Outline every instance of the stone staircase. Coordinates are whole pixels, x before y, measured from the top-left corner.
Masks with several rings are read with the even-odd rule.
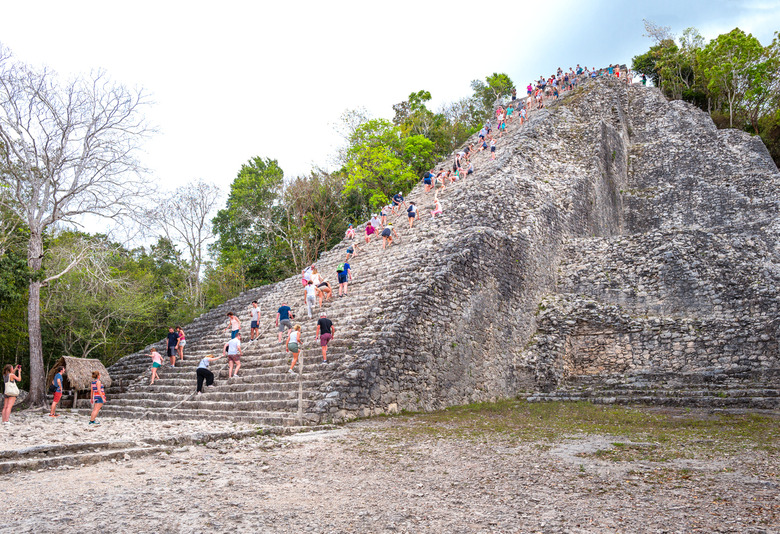
[[[106,415],[160,419],[176,418],[225,419],[254,422],[266,426],[303,425],[324,422],[340,409],[330,406],[323,412],[323,401],[330,405],[349,396],[340,377],[359,374],[351,368],[366,350],[401,324],[407,307],[416,305],[441,268],[440,262],[430,259],[441,255],[453,234],[466,232],[461,224],[481,223],[473,209],[465,218],[448,216],[450,212],[490,198],[490,181],[501,165],[500,161],[491,161],[488,151],[472,156],[476,171],[470,178],[447,186],[440,196],[445,215],[432,219],[434,192],[426,193],[421,183],[407,197],[407,202],[414,201],[418,207],[418,218],[410,231],[405,211],[389,218],[401,238],[383,251],[381,237],[374,237],[368,246],[364,241],[364,224],[356,228],[357,242],[363,251],[350,260],[353,278],[348,287],[349,296],[339,297],[335,267],[346,257],[347,240],[324,253],[317,263],[321,275],[331,283],[334,297],[322,307],[334,324],[335,336],[328,346],[328,365],[322,363],[320,345],[313,339],[320,310],[315,310],[311,319],[307,317],[300,276],[248,291],[203,315],[184,328],[187,338],[184,361],[171,368],[166,357],[154,385],[149,385],[151,359],[147,356],[151,346],[122,359],[109,368],[113,383],[107,394],[109,401],[101,411]],[[209,354],[220,354],[230,335],[224,332],[227,311],[235,312],[242,321],[242,365],[238,378],[227,379],[227,363],[224,359],[213,363],[211,368],[215,375],[215,386],[195,396],[196,368],[201,358]],[[277,341],[276,312],[284,301],[291,306],[302,329],[303,349],[300,356],[304,372],[294,375],[287,373],[292,358]],[[249,344],[249,307],[257,299],[260,310],[260,338]],[[515,119],[504,138],[520,134],[522,130]],[[165,356],[165,340],[154,345]],[[494,216],[501,218],[500,208],[493,205]],[[315,414],[311,409],[319,403],[321,408]]]
[[[578,376],[566,381],[565,385],[552,392],[537,392],[526,397],[530,402],[549,401],[585,401],[601,404],[647,404],[656,406],[697,407],[729,409],[774,410],[780,408],[780,372],[772,370],[762,373],[714,373],[710,374],[694,373],[681,374],[675,373],[645,373],[634,375]]]
[[[354,278],[347,297],[337,297],[323,306],[337,331],[328,351],[330,365],[323,365],[314,334],[317,317],[306,317],[300,276],[248,291],[188,324],[186,360],[174,369],[164,363],[157,383],[150,388],[148,349],[124,358],[109,369],[113,381],[103,413],[129,417],[231,419],[273,426],[317,424],[403,410],[433,410],[457,404],[511,397],[527,391],[533,401],[548,398],[589,399],[598,402],[644,402],[723,406],[775,407],[779,325],[770,315],[778,303],[777,235],[780,231],[777,201],[772,199],[780,178],[755,141],[740,133],[717,131],[705,115],[684,103],[668,102],[655,90],[600,80],[588,83],[543,110],[533,110],[524,128],[514,122],[499,140],[496,161],[486,151],[474,155],[475,174],[440,193],[444,216],[430,219],[434,196],[419,185],[406,198],[417,203],[419,218],[410,231],[404,213],[392,219],[402,239],[385,251],[377,237],[351,262]],[[239,378],[228,380],[225,361],[214,362],[215,387],[195,397],[195,368],[202,356],[223,351],[228,310],[241,317],[244,354]],[[302,374],[287,374],[290,358],[276,340],[275,313],[286,300],[302,326]],[[345,260],[346,241],[320,257],[316,265],[337,293],[335,266]],[[261,339],[248,345],[248,308],[254,299],[259,302]],[[355,230],[361,244],[364,225]]]

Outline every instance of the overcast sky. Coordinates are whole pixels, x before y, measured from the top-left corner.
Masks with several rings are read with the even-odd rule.
[[[474,1],[312,2],[200,2],[148,1],[121,2],[60,0],[49,2],[4,2],[0,12],[0,41],[24,62],[48,66],[65,75],[102,67],[119,82],[145,88],[156,102],[145,115],[160,132],[148,142],[142,160],[163,188],[181,187],[197,177],[219,184],[226,192],[242,163],[255,155],[277,159],[287,176],[306,173],[313,165],[327,166],[332,152],[341,141],[332,126],[347,108],[366,107],[373,116],[392,118],[392,104],[405,100],[411,92],[426,88],[434,97],[432,108],[470,94],[469,81],[497,72],[506,72],[520,86],[559,67],[630,63],[632,56],[647,50],[651,43],[643,35],[643,17],[672,28],[675,34],[695,25],[707,39],[738,26],[767,45],[780,27],[780,0],[702,0],[505,2],[497,0]]]

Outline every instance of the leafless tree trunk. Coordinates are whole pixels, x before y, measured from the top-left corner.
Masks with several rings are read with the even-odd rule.
[[[158,226],[172,243],[183,245],[189,256],[189,264],[188,281],[191,304],[198,306],[203,306],[201,289],[200,276],[204,261],[204,247],[213,236],[211,220],[221,195],[219,186],[200,180],[192,185],[178,189],[148,217],[153,225]]]
[[[140,141],[149,131],[140,112],[147,103],[145,93],[112,83],[103,72],[97,72],[63,82],[48,70],[37,70],[9,59],[0,62],[0,185],[7,187],[7,194],[0,196],[0,202],[28,224],[30,232],[28,247],[28,264],[33,273],[29,288],[28,321],[30,352],[30,402],[34,405],[44,403],[44,374],[40,320],[40,288],[74,267],[78,262],[72,263],[62,272],[46,277],[41,271],[44,252],[43,237],[48,228],[59,222],[77,222],[85,213],[114,218],[136,209],[134,203],[150,192],[148,184],[140,178],[141,168],[135,157]]]

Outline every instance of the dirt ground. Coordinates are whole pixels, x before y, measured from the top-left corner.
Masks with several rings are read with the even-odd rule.
[[[3,475],[0,532],[162,532],[419,533],[574,533],[589,532],[660,533],[715,532],[780,533],[780,465],[775,432],[769,434],[771,443],[756,443],[752,436],[733,446],[698,432],[669,444],[637,441],[636,436],[595,431],[591,428],[531,436],[504,419],[477,410],[459,417],[405,416],[362,421],[332,430],[277,437],[261,436],[196,445],[137,459]]]

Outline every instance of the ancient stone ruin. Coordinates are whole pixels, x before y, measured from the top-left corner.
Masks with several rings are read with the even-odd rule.
[[[144,351],[125,357],[109,369],[114,381],[104,413],[149,418],[228,418],[278,426],[321,423],[403,410],[431,410],[458,404],[519,396],[534,400],[585,398],[600,402],[650,402],[664,404],[770,408],[779,406],[778,299],[780,284],[778,197],[780,174],[760,140],[735,130],[717,130],[707,114],[681,101],[668,102],[658,90],[597,79],[569,93],[545,109],[533,112],[525,128],[513,123],[499,141],[496,161],[483,152],[474,157],[476,175],[448,187],[442,195],[443,217],[428,218],[434,197],[418,187],[408,197],[419,205],[421,217],[414,230],[407,230],[405,216],[397,219],[401,242],[385,251],[376,240],[351,262],[355,278],[348,297],[335,299],[324,308],[337,329],[329,354],[333,364],[322,365],[314,334],[316,319],[307,319],[299,277],[249,291],[187,325],[188,352],[181,368],[162,367],[160,382],[148,387],[150,361]],[[248,308],[252,300],[260,302],[262,339],[245,347],[241,377],[228,381],[223,362],[215,364],[216,388],[195,397],[195,367],[204,354],[222,352],[226,311],[241,315],[248,340]],[[272,325],[277,309],[285,299],[296,311],[303,330],[303,375],[286,374],[289,361]],[[344,260],[346,241],[323,255],[317,267],[335,285],[335,266]]]

